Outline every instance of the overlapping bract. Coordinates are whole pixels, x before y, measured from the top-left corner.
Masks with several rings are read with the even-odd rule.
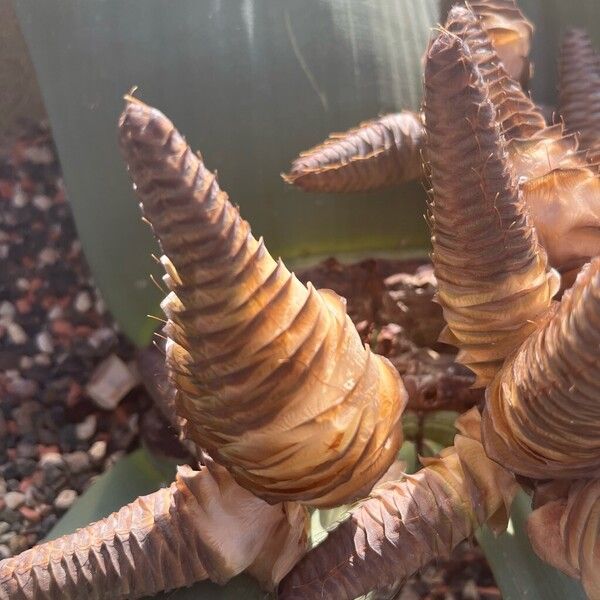
[[[413,475],[376,487],[368,498],[351,511],[350,516],[331,532],[326,540],[303,559],[281,583],[279,597],[286,600],[305,600],[329,598],[339,600],[350,600],[372,590],[382,589],[406,578],[435,557],[448,555],[459,542],[470,536],[479,525],[487,521],[499,532],[506,525],[508,510],[517,486],[512,475],[487,457],[480,442],[480,418],[477,410],[473,409],[460,418],[456,425],[460,432],[456,437],[454,446],[443,451],[439,457],[426,461],[425,468]]]
[[[600,158],[600,56],[594,48],[591,40],[585,31],[580,29],[571,29],[565,34],[561,50],[560,64],[559,109],[566,126],[570,132],[579,134],[582,147],[589,152],[591,161],[596,163]]]
[[[531,71],[529,56],[534,28],[532,24],[518,7],[515,0],[470,0],[467,4],[477,17],[485,31],[486,37],[491,41],[505,68],[510,78],[517,81],[526,87]],[[442,0],[441,21],[447,22],[448,13],[454,5],[461,7],[465,4],[464,0]]]
[[[533,332],[558,288],[558,278],[547,266],[545,251],[539,246],[534,228],[509,168],[508,160],[493,106],[488,96],[486,87],[466,45],[456,35],[443,31],[433,43],[428,53],[425,75],[425,108],[433,199],[430,206],[433,250],[432,258],[438,283],[438,296],[448,326],[439,339],[460,348],[458,360],[475,371],[478,385],[486,385],[493,377],[507,356]]]
[[[207,465],[195,471],[188,467],[180,467],[176,480],[170,487],[139,498],[108,517],[66,536],[39,545],[15,557],[0,562],[0,600],[36,600],[42,598],[73,599],[88,598],[133,599],[191,584],[207,578],[222,584],[246,569],[268,589],[273,587],[306,550],[306,518],[303,508],[297,504],[270,505],[238,486],[225,469],[207,460]],[[226,531],[236,535],[223,535]]]
[[[325,142],[303,153],[293,162],[289,174],[283,175],[284,180],[306,191],[337,192],[353,192],[378,189],[400,184],[420,177],[422,173],[422,151],[425,132],[421,116],[411,111],[404,111],[396,114],[390,114],[361,124],[356,128],[344,133],[332,134]]]
[[[542,328],[526,340],[516,355],[509,360],[486,392],[487,399],[483,422],[484,441],[488,455],[517,473],[535,478],[555,478],[600,477],[600,368],[599,364],[600,332],[600,258],[596,258],[581,271],[573,288],[566,292],[559,307]]]
[[[528,533],[534,549],[542,559],[570,576],[581,580],[588,597],[593,600],[600,598],[600,570],[598,566],[600,559],[600,479],[580,480],[563,487],[562,493],[556,494],[556,498],[551,499],[534,510],[528,521]]]
[[[166,283],[172,291],[161,305],[167,316],[167,360],[177,392],[177,412],[186,419],[186,435],[228,468],[238,483],[270,502],[296,500],[316,505],[338,505],[364,496],[394,460],[401,438],[399,420],[407,395],[394,366],[365,348],[346,312],[344,301],[332,292],[304,286],[251,235],[249,227],[218,186],[215,175],[208,171],[163,113],[131,99],[121,119],[121,144],[147,220],[151,223],[165,253]]]

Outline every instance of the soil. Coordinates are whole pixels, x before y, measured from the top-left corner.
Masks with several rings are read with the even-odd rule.
[[[45,125],[24,126],[20,136],[0,149],[0,451],[0,560],[27,549],[42,539],[71,504],[102,473],[123,455],[140,445],[140,436],[156,451],[186,460],[187,454],[152,403],[151,396],[165,405],[160,383],[147,391],[138,385],[126,394],[113,411],[98,405],[86,391],[91,378],[105,359],[115,357],[130,367],[137,356],[106,309],[85,262],[67,200],[51,135]],[[347,298],[348,311],[365,343],[390,359],[402,375],[409,394],[409,407],[420,423],[425,414],[441,409],[461,412],[481,401],[481,392],[470,389],[473,379],[469,371],[454,362],[455,350],[436,341],[444,325],[440,307],[434,302],[435,280],[430,264],[425,261],[366,260],[350,266],[331,259],[297,275],[319,288],[329,288]],[[407,582],[395,596],[404,600],[501,598],[487,563],[474,541],[464,542],[448,560],[438,561]],[[158,375],[156,354],[148,353],[140,366]]]

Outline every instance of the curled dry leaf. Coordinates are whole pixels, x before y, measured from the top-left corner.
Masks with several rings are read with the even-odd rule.
[[[467,46],[456,35],[443,31],[428,50],[425,74],[425,110],[428,135],[428,150],[433,188],[431,215],[433,253],[432,258],[438,283],[438,298],[448,325],[440,339],[459,348],[458,360],[475,372],[478,386],[486,385],[500,368],[504,360],[536,327],[536,323],[546,311],[559,285],[559,278],[548,266],[544,249],[538,243],[536,233],[510,170],[504,143],[497,125],[495,112],[484,82]]]
[[[251,235],[250,228],[219,187],[216,179],[161,112],[130,98],[120,121],[121,145],[147,220],[151,223],[164,251],[165,282],[172,291],[161,304],[167,316],[167,361],[177,393],[176,404],[178,414],[187,420],[186,435],[227,468],[241,485],[270,502],[294,500],[321,506],[336,506],[366,495],[394,460],[401,441],[400,416],[406,402],[406,393],[398,374],[389,361],[371,353],[361,342],[357,331],[347,315],[344,300],[332,292],[304,286]]]
[[[133,599],[192,584],[208,578],[221,584],[243,571],[251,573],[267,588],[273,588],[306,550],[306,510],[297,504],[269,505],[238,485],[225,469],[208,460],[197,472],[186,466],[180,467],[175,481],[169,487],[139,498],[115,513],[74,533],[40,545],[0,563],[0,600],[36,600],[40,598],[60,598],[64,600],[92,597],[96,598]]]
[[[390,114],[363,123],[347,132],[331,134],[325,142],[301,154],[292,164],[290,173],[283,175],[285,181],[306,191],[321,192],[353,192],[379,189],[396,185],[419,178],[422,174],[422,152],[424,137],[423,123],[420,115],[410,111],[403,111],[396,114]]]
[[[278,597],[287,600],[306,600],[328,598],[349,600],[373,590],[384,588],[406,578],[435,557],[448,555],[459,542],[470,536],[479,525],[491,519],[490,525],[499,532],[507,522],[508,510],[516,488],[513,476],[487,457],[480,441],[480,415],[474,408],[457,420],[458,433],[454,446],[443,451],[439,457],[427,460],[424,469],[399,481],[387,482],[374,489],[369,498],[357,505],[350,513],[349,518],[332,531],[324,542],[306,555],[281,583]]]
[[[600,366],[598,360],[598,349],[600,345],[600,258],[596,258],[581,271],[573,288],[566,292],[559,307],[539,330],[527,339],[515,355],[508,360],[486,392],[486,407],[482,423],[485,446],[489,456],[519,474],[539,479],[586,477],[600,477]]]
[[[593,600],[600,598],[600,571],[598,567],[600,559],[600,479],[579,480],[572,483],[564,496],[551,500],[533,511],[528,521],[528,532],[533,548],[540,558],[572,577],[580,579],[589,598]]]
[[[600,157],[600,56],[595,50],[591,40],[583,29],[569,29],[564,37],[561,51],[559,79],[559,108],[565,124],[570,132],[579,134],[582,148],[589,151],[592,161],[598,161]]]

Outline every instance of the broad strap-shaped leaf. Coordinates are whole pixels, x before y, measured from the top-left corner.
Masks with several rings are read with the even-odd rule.
[[[543,504],[533,511],[528,521],[527,528],[533,548],[542,559],[568,575],[581,580],[588,597],[593,600],[600,598],[600,571],[598,567],[600,559],[600,479],[582,479],[565,486],[563,493]]]
[[[296,503],[271,506],[238,485],[225,469],[209,461],[197,472],[186,466],[180,467],[175,481],[169,487],[139,498],[115,513],[74,533],[39,545],[17,556],[0,562],[0,600],[36,600],[43,598],[78,599],[82,598],[133,599],[188,585],[207,578],[218,583],[224,583],[243,571],[251,572],[267,590],[277,584],[305,551],[307,518],[305,509]]]
[[[178,414],[186,420],[186,435],[228,469],[240,484],[270,502],[294,500],[321,506],[334,506],[365,496],[394,460],[402,438],[399,420],[408,396],[398,374],[389,361],[370,352],[361,342],[357,331],[347,315],[344,300],[332,292],[304,286],[281,262],[275,261],[219,187],[216,179],[161,112],[130,98],[120,121],[120,141],[146,219],[151,223],[164,251],[165,282],[172,291],[161,305],[169,320],[165,327],[167,360],[177,392],[175,401]]]
[[[486,407],[482,423],[486,450],[491,457],[518,474],[541,479],[587,477],[600,477],[600,364],[598,360],[600,343],[600,258],[596,258],[581,271],[573,288],[565,293],[559,307],[539,330],[527,339],[517,353],[508,360],[486,392]]]
[[[592,41],[584,30],[575,28],[567,31],[564,37],[561,50],[559,79],[559,109],[567,129],[571,132],[579,134],[582,148],[589,151],[593,162],[597,162],[600,157],[600,54],[594,49]]]
[[[506,358],[537,327],[536,323],[546,311],[559,285],[558,276],[548,268],[545,250],[538,244],[537,235],[510,169],[505,146],[485,84],[467,46],[457,36],[443,31],[432,44],[427,55],[425,78],[425,106],[433,195],[430,208],[433,250],[432,259],[438,284],[438,298],[448,325],[440,339],[459,348],[458,360],[476,372],[478,385],[482,386],[490,382]]]
[[[389,187],[420,178],[422,174],[422,154],[425,132],[421,115],[410,111],[403,111],[396,114],[390,114],[362,123],[357,127],[346,132],[331,134],[326,141],[315,147],[302,153],[292,164],[289,174],[282,175],[285,181],[306,191],[317,192],[355,192],[379,189]]]
[[[349,600],[373,590],[385,588],[405,579],[435,557],[447,556],[459,542],[470,536],[479,525],[491,519],[490,525],[499,531],[505,526],[509,507],[517,486],[512,475],[487,457],[480,441],[480,416],[475,408],[456,421],[459,431],[454,446],[443,451],[439,457],[427,460],[425,468],[398,481],[386,483],[374,489],[369,498],[362,502],[350,512],[349,518],[332,531],[324,542],[308,553],[280,584],[279,597],[285,600],[319,600],[323,598]]]

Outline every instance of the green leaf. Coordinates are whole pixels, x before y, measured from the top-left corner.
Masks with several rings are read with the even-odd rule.
[[[258,235],[263,235],[271,251],[289,258],[326,254],[425,251],[429,234],[422,216],[426,198],[420,183],[381,194],[341,196],[305,194],[284,184],[279,175],[299,152],[323,140],[331,131],[344,130],[380,113],[419,107],[421,99],[421,59],[437,15],[437,0],[379,0],[372,2],[341,0],[220,1],[108,0],[87,3],[70,0],[14,0],[15,8],[32,56],[62,164],[67,189],[82,244],[95,279],[121,328],[140,345],[146,345],[156,324],[145,315],[160,315],[158,290],[149,282],[148,273],[161,274],[149,255],[157,250],[149,230],[142,222],[117,146],[116,127],[124,93],[137,84],[139,97],[168,113],[194,147],[200,149],[210,168],[218,169],[221,183]]]
[[[100,476],[96,482],[82,495],[51,531],[47,539],[54,539],[100,519],[112,513],[139,496],[150,493],[162,486],[169,485],[175,475],[175,463],[159,460],[152,456],[144,449],[140,449],[125,457],[107,472]],[[240,575],[224,586],[219,586],[211,582],[201,582],[188,589],[178,590],[156,596],[156,598],[179,600],[262,600],[270,596],[259,589],[257,582],[245,575]],[[222,532],[225,536],[231,532]]]
[[[512,507],[509,525],[506,532],[497,537],[486,527],[479,531],[476,537],[486,556],[502,594],[503,600],[585,600],[586,596],[580,583],[563,574],[540,560],[531,548],[526,531],[526,520],[531,511],[531,498],[523,492],[519,492]]]

